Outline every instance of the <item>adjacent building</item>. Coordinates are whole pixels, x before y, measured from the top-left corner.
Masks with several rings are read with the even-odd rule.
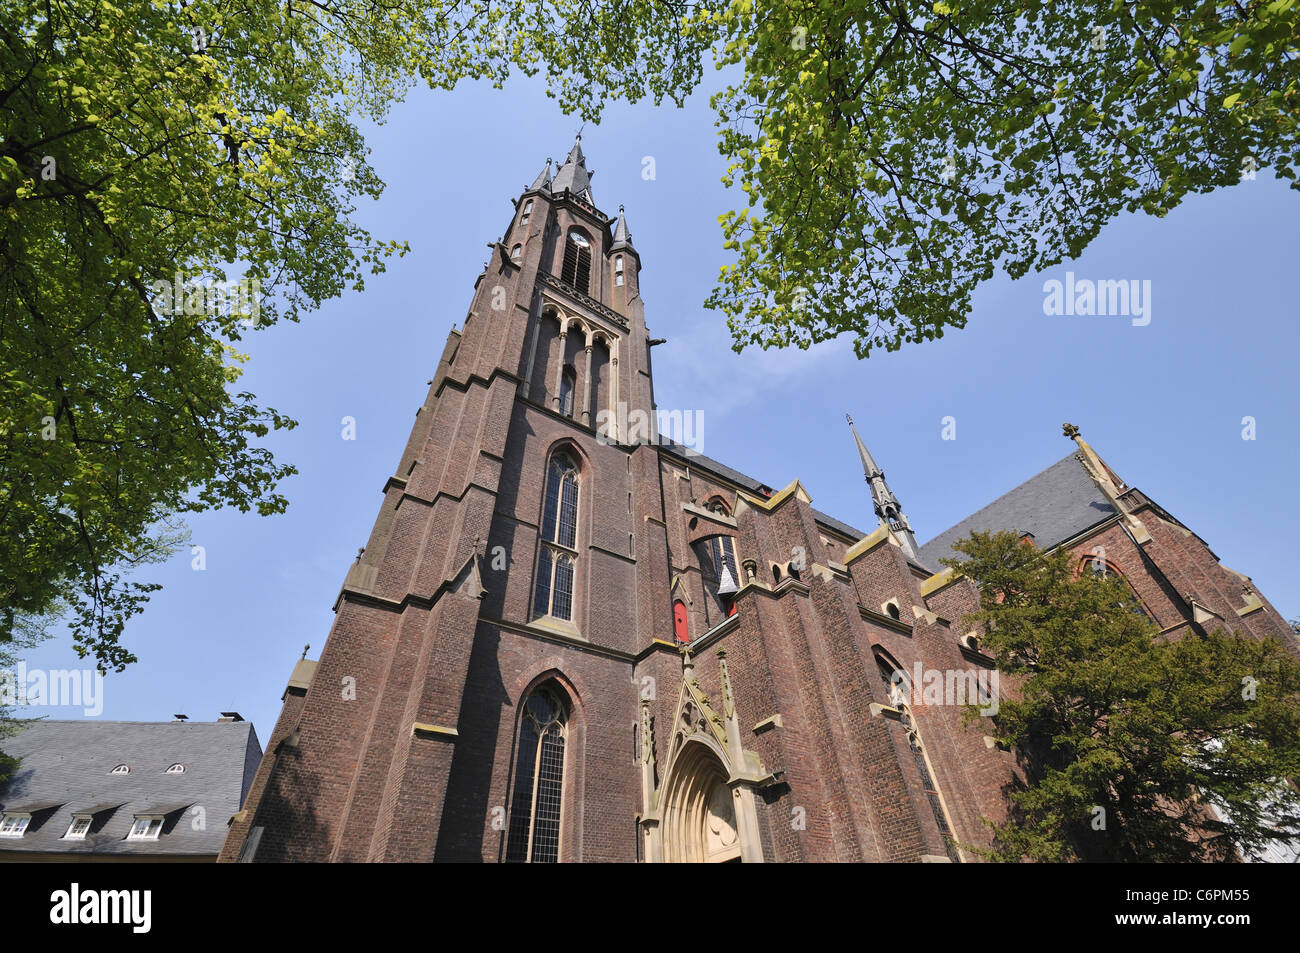
[[[0,861],[159,862],[213,862],[221,849],[230,819],[239,811],[263,753],[253,726],[235,713],[225,713],[218,722],[31,721],[18,735],[4,740],[4,752],[20,761],[0,799]]]

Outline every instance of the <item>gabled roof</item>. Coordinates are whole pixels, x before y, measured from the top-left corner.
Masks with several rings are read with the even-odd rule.
[[[16,735],[0,743],[0,750],[22,760],[0,798],[0,810],[18,810],[35,803],[56,805],[38,824],[35,818],[22,837],[0,839],[0,851],[29,853],[217,856],[224,840],[229,818],[239,810],[263,752],[252,724],[246,721],[167,723],[44,720],[31,722]],[[125,840],[137,814],[169,815],[157,841]],[[63,839],[75,813],[96,815],[85,840]],[[131,768],[129,774],[111,775],[113,767],[125,763]],[[186,765],[184,773],[164,774],[176,762]],[[191,810],[202,806],[202,815]]]
[[[951,544],[975,531],[988,532],[1007,530],[1032,534],[1035,545],[1042,549],[1048,549],[1116,515],[1116,511],[1085,470],[1076,453],[1072,453],[921,546],[920,555],[922,563],[935,569],[940,567],[938,559],[956,556]]]

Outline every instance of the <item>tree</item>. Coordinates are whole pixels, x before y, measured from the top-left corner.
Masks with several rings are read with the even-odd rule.
[[[1294,186],[1300,153],[1300,4],[1295,0],[1246,0],[1240,3],[1089,3],[929,0],[889,3],[860,0],[721,0],[592,3],[582,0],[510,4],[509,41],[496,45],[529,73],[545,66],[563,106],[595,120],[607,98],[682,100],[699,84],[706,55],[738,77],[714,96],[722,154],[731,161],[725,182],[743,190],[746,206],[721,215],[726,248],[735,253],[706,304],[728,317],[735,349],[810,344],[848,333],[859,356],[933,338],[965,325],[975,287],[1001,269],[1016,278],[1078,256],[1106,224],[1127,211],[1163,216],[1190,194],[1208,192],[1271,171]]]
[[[258,439],[295,422],[234,388],[243,358],[234,346],[248,331],[300,315],[348,288],[362,289],[364,268],[378,272],[397,245],[377,242],[348,218],[357,197],[381,191],[351,117],[355,111],[378,120],[422,60],[416,45],[455,24],[430,25],[420,5],[319,4],[260,0],[234,4],[213,0],[18,0],[6,4],[0,24],[0,518],[0,641],[11,638],[14,616],[42,616],[61,603],[71,607],[76,649],[117,671],[135,658],[119,642],[124,624],[157,586],[124,580],[121,568],[157,555],[155,528],[170,515],[224,506],[277,514],[288,502],[275,488],[294,468],[276,463]]]
[[[1300,777],[1300,664],[1277,640],[1257,641],[1218,631],[1206,636],[1165,637],[1133,603],[1128,584],[1116,576],[1076,571],[1077,558],[1066,549],[1044,554],[1012,533],[975,533],[954,546],[964,558],[945,560],[980,588],[980,608],[963,623],[982,626],[981,646],[1019,686],[1013,697],[1001,699],[994,737],[1017,750],[1026,777],[1011,788],[1009,819],[995,827],[994,859],[1164,861],[1225,860],[1273,841],[1300,841],[1300,794],[1285,780]]]

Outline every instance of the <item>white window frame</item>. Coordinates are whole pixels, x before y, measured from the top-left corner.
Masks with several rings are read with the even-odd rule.
[[[88,814],[74,814],[71,822],[63,838],[70,840],[84,840],[88,834],[89,830],[93,823],[93,816]]]
[[[165,818],[161,815],[136,815],[131,829],[126,839],[132,841],[143,840],[158,841]]]
[[[116,766],[108,773],[111,775],[123,775],[131,773],[129,764],[123,763]]]
[[[6,812],[0,818],[0,837],[7,837],[18,838],[24,836],[26,830],[30,823],[31,814],[22,812]]]
[[[164,772],[166,774],[178,774],[185,773],[187,769],[185,763],[174,763],[167,768]]]

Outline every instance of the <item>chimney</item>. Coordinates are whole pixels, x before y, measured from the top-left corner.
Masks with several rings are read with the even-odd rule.
[[[233,711],[228,712],[221,712],[222,717],[217,720],[220,722],[242,722],[245,720],[240,713]]]

